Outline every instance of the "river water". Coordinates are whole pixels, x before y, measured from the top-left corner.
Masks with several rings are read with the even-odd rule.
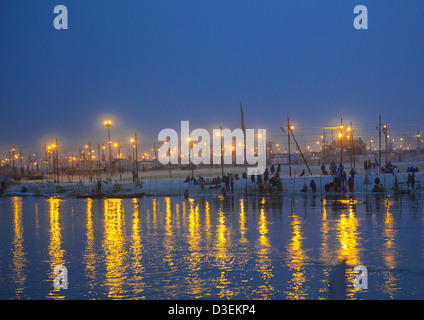
[[[276,198],[199,196],[194,198],[168,197],[135,199],[9,198],[0,199],[0,299],[274,299],[328,299],[330,282],[334,265],[342,261],[346,262],[346,295],[348,299],[424,299],[424,200],[410,195],[386,198],[377,195],[352,197],[299,196],[288,196]],[[357,290],[353,285],[355,277],[353,267],[363,264],[368,270],[368,289]],[[61,265],[67,268],[68,289],[54,289],[54,268]]]

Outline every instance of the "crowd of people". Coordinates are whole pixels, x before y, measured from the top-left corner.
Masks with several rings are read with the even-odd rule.
[[[355,178],[356,171],[352,168],[349,173],[349,178],[347,178],[347,174],[342,163],[337,166],[335,162],[336,161],[332,161],[329,166],[330,173],[334,178],[332,182],[325,184],[324,188],[327,193],[337,192],[346,193],[347,191],[354,192],[354,188]],[[327,171],[324,164],[321,165],[321,171],[326,173]]]
[[[326,193],[353,193],[355,190],[355,176],[358,172],[352,168],[346,173],[343,163],[337,164],[333,160],[327,168],[324,163],[320,166],[322,175],[332,175],[332,181],[324,185],[324,189]],[[264,173],[250,176],[251,181],[257,185],[259,194],[277,194],[283,192],[283,184],[280,176],[281,168],[279,164],[277,166],[271,165],[269,169],[267,167]],[[384,173],[391,173],[393,176],[393,182],[392,189],[398,192],[399,188],[398,176],[399,168],[390,162],[381,167],[377,159],[373,161],[367,159],[364,163],[364,168],[367,181],[368,180],[367,184],[370,184],[368,176],[375,172],[374,185],[372,189],[373,192],[386,192],[385,186],[381,182],[379,174]],[[223,176],[222,178],[218,176],[211,179],[204,179],[202,176],[197,179],[187,177],[186,182],[194,180],[194,184],[200,184],[203,191],[205,185],[209,185],[212,188],[221,188],[221,193],[224,195],[235,192],[235,180],[241,179],[238,175],[230,173]],[[418,167],[407,167],[408,176],[406,182],[408,190],[415,187],[415,173],[419,171]],[[310,189],[313,193],[317,191],[317,185],[312,177],[309,181],[309,186],[304,182],[301,192],[308,192]],[[247,179],[246,173],[243,173],[242,178]],[[305,169],[300,175],[305,177]]]

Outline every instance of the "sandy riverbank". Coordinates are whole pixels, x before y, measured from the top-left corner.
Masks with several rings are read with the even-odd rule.
[[[141,185],[136,186],[132,180],[132,173],[125,173],[121,175],[117,173],[112,176],[112,181],[107,183],[103,174],[102,179],[102,194],[122,196],[143,193],[147,196],[155,195],[159,196],[182,195],[186,189],[190,195],[213,194],[221,194],[221,187],[216,188],[206,185],[203,191],[199,185],[184,182],[185,178],[191,175],[191,170],[154,170],[140,173]],[[49,196],[53,195],[76,196],[83,194],[92,194],[96,188],[96,176],[91,184],[88,177],[73,176],[70,181],[66,178],[58,184],[50,180],[21,181],[10,186],[6,195],[37,196]],[[332,182],[334,178],[330,176],[320,176],[320,166],[311,166],[312,175],[298,176],[303,171],[308,172],[304,165],[294,165],[292,169],[292,175],[290,179],[288,166],[283,166],[280,174],[283,187],[283,194],[301,193],[302,186],[306,185],[308,189],[306,193],[313,193],[310,184],[313,179],[317,187],[316,193],[325,193],[324,188],[325,184]],[[424,188],[424,175],[421,168],[424,168],[424,163],[394,163],[400,170],[397,177],[402,190],[407,191],[407,168],[412,166],[420,168],[419,172],[415,173],[415,191],[421,192]],[[364,183],[365,175],[362,165],[357,165],[354,188],[354,193],[371,192],[376,175],[373,169],[369,178],[371,184],[367,187]],[[244,194],[246,190],[250,194],[257,192],[255,183],[248,176],[247,180],[243,179],[235,180],[233,194]],[[195,179],[202,175],[207,180],[221,175],[221,168],[199,168],[193,171]],[[392,187],[394,178],[392,174],[383,174],[379,173],[380,182],[386,189],[387,193],[393,193]],[[237,173],[241,177],[244,170],[242,167],[225,167],[224,173]],[[346,165],[345,171],[350,172],[350,165]],[[21,192],[24,186],[27,192]]]

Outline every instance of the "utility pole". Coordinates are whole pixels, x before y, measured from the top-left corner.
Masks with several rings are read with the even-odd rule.
[[[120,142],[118,138],[118,149],[119,163],[120,179],[121,182],[122,180],[122,175],[121,160],[120,146]]]
[[[325,161],[326,149],[325,151],[326,145],[326,137],[325,130],[323,130],[323,134],[322,137],[323,141],[322,156],[322,163],[326,162]]]
[[[221,145],[221,163],[222,179],[224,176],[224,157],[223,144],[222,129],[220,125],[220,129]]]
[[[343,127],[342,117],[341,119],[340,129],[341,133],[339,134],[340,140],[340,164],[344,163],[343,162],[343,131],[344,125]]]
[[[383,132],[385,136],[385,162],[387,165],[388,161],[388,130],[387,125],[384,125],[382,131],[383,129]]]
[[[101,157],[100,148],[100,144],[98,144],[98,163],[99,177],[100,182],[101,180]]]
[[[47,150],[47,146],[45,143],[44,149],[45,153],[45,157],[44,162],[46,165],[46,173],[48,176],[48,159]],[[9,153],[10,155],[10,152]]]
[[[291,150],[290,133],[291,131],[289,117],[287,117],[287,127],[288,145],[288,155],[289,171],[290,179],[292,175],[291,170]]]
[[[355,161],[354,148],[354,140],[353,131],[354,133],[352,122],[351,123],[351,127],[350,125],[351,131],[351,155],[353,163],[353,168],[356,169]]]
[[[90,159],[89,165],[90,163],[90,180],[92,183],[92,172],[93,174],[92,165],[92,156],[91,141],[89,141],[89,155],[90,157],[89,161]]]
[[[138,180],[139,169],[138,156],[138,140],[136,132],[135,133],[135,151],[136,151],[135,155],[136,171],[136,181],[137,179],[136,183]]]
[[[378,129],[379,133],[379,164],[381,167],[381,134],[382,130],[381,125],[381,115],[379,115],[379,125]]]
[[[16,150],[14,146],[13,145],[11,152],[12,150],[12,172],[15,173],[15,150]],[[9,157],[10,159],[10,156]]]
[[[107,127],[108,135],[109,153],[109,162],[111,174],[112,177],[112,171],[113,173],[112,166],[112,154],[111,150],[112,146],[111,147],[110,130],[111,122],[112,121],[108,120],[104,122],[106,127]]]
[[[61,182],[59,180],[59,159],[58,144],[58,140],[56,137],[56,162],[57,178],[57,183]]]

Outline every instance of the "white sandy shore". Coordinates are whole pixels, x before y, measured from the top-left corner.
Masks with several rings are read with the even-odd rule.
[[[136,185],[131,181],[132,177],[131,173],[123,173],[121,182],[119,173],[113,175],[112,183],[102,183],[102,193],[110,195],[123,195],[140,194],[144,192],[146,196],[159,196],[182,195],[187,188],[190,195],[215,194],[221,194],[221,188],[211,188],[207,184],[202,191],[200,185],[194,185],[193,182],[184,183],[185,178],[191,174],[191,170],[172,170],[172,179],[169,170],[154,170],[140,173],[139,178],[143,183],[142,187]],[[22,181],[18,184],[10,186],[6,195],[35,196],[49,196],[53,195],[74,196],[85,194],[92,194],[96,187],[95,183],[90,183],[86,176],[82,182],[79,176],[74,176],[72,182],[62,182],[58,184],[48,180]],[[325,184],[332,182],[334,178],[330,176],[320,176],[320,166],[311,166],[312,176],[299,177],[300,172],[304,169],[308,172],[304,165],[292,166],[292,179],[288,174],[288,166],[281,166],[282,170],[280,175],[283,186],[283,194],[300,193],[305,183],[308,188],[307,193],[312,194],[310,185],[311,179],[315,181],[317,187],[316,194],[325,193],[324,188]],[[393,163],[399,168],[398,179],[401,189],[407,190],[407,168],[411,166],[418,167],[420,172],[415,173],[415,191],[421,192],[424,188],[424,175],[422,171],[424,163],[408,163]],[[244,194],[246,189],[248,193],[255,193],[257,184],[252,182],[249,176],[247,180],[241,179],[244,169],[240,167],[226,167],[223,173],[238,173],[241,178],[234,183],[234,194]],[[365,178],[365,171],[362,164],[357,164],[354,187],[354,193],[371,193],[376,175],[373,169],[369,178],[371,184],[367,186],[363,182]],[[221,168],[201,168],[194,171],[194,178],[202,176],[206,179],[221,176]],[[392,174],[385,174],[379,173],[380,181],[388,193],[393,193],[392,187],[394,178]],[[350,164],[345,164],[346,173],[350,171]],[[27,190],[25,194],[21,192],[24,185]],[[104,174],[101,180],[105,180]],[[68,180],[65,176],[64,180]]]

